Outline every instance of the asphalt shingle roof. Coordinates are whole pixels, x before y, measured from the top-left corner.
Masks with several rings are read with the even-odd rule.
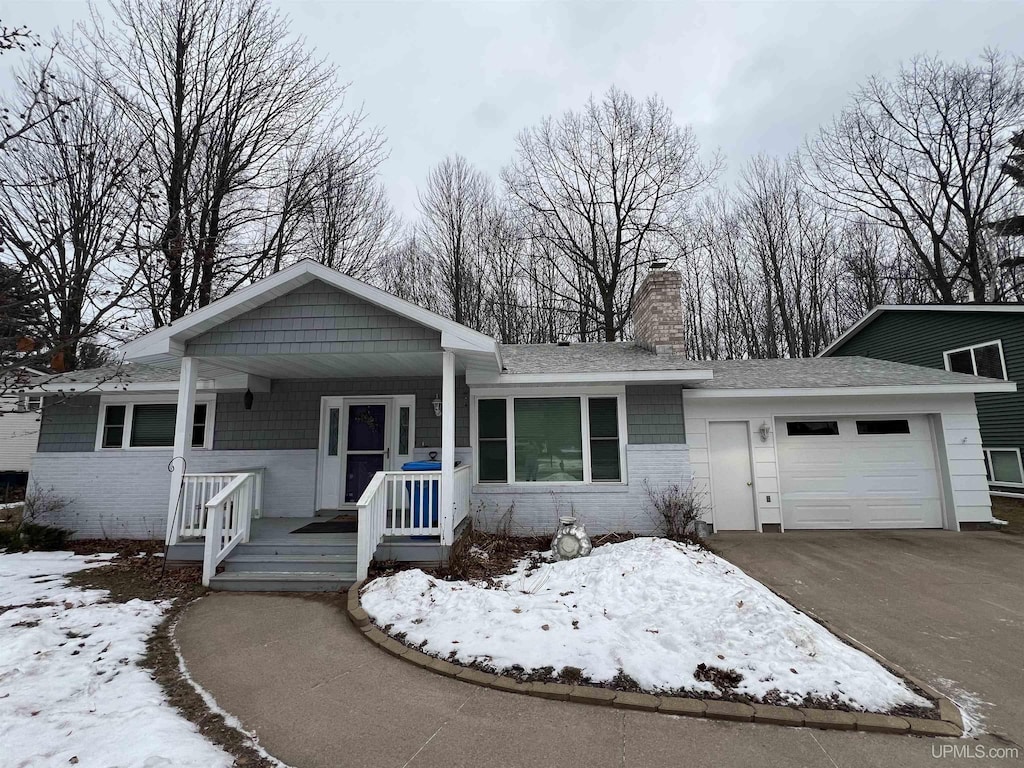
[[[696,361],[674,354],[656,355],[630,342],[575,343],[565,347],[553,344],[533,345],[502,345],[501,350],[506,374],[627,372],[638,371],[713,370],[713,379],[689,381],[685,386],[700,389],[766,389],[964,384],[976,384],[982,381],[996,381],[937,369],[853,356],[787,359],[754,359],[715,361]],[[108,366],[53,376],[37,377],[32,383],[65,384],[170,382],[177,380],[177,370],[137,363],[119,366]]]
[[[691,387],[703,389],[758,389],[834,387],[839,388],[887,386],[961,384],[976,384],[982,381],[997,381],[937,369],[853,356],[844,357],[710,361],[706,363],[713,370],[713,379],[688,383]]]
[[[501,345],[501,354],[506,373],[515,374],[559,373],[587,373],[652,371],[708,370],[708,363],[690,360],[683,355],[667,354],[657,355],[631,342],[593,342],[589,343],[574,343],[564,346],[555,344]]]
[[[120,365],[108,365],[61,374],[51,374],[32,378],[31,383],[57,385],[66,384],[125,383],[172,382],[178,380],[178,370],[142,364],[125,364]]]

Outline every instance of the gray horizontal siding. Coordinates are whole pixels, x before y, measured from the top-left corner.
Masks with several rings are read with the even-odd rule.
[[[1024,313],[909,311],[882,312],[879,317],[837,349],[833,355],[855,355],[944,369],[944,351],[996,340],[1002,343],[1008,379],[1018,383],[1018,392],[1003,394],[977,394],[976,400],[983,444],[987,447],[1016,447],[1024,450]]]
[[[681,386],[676,385],[638,385],[626,387],[626,401],[628,438],[629,444],[681,444],[686,443]]]
[[[325,396],[416,395],[416,446],[440,446],[441,419],[434,415],[432,401],[441,391],[441,377],[421,378],[356,379],[344,380],[276,380],[272,382],[271,393],[255,393],[252,411],[245,411],[243,393],[218,394],[214,433],[214,450],[235,450],[318,449],[320,417],[320,397]],[[468,389],[462,376],[456,379],[456,446],[469,446],[469,428]]]
[[[40,453],[72,452],[93,451],[95,447],[100,398],[96,396],[77,395],[65,398],[59,397],[50,397],[45,399],[40,426],[38,449]]]
[[[440,349],[440,334],[319,281],[314,281],[223,324],[189,342],[186,354],[200,356],[223,356],[324,353],[328,354],[435,351]]]

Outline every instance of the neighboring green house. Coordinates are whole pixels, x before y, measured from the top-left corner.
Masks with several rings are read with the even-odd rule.
[[[869,312],[818,356],[859,356],[936,368],[1016,382],[1024,382],[1024,303],[995,305],[952,305],[878,306]],[[993,490],[1024,494],[1024,468],[1021,457],[1024,446],[1024,390],[1011,393],[977,393],[976,402],[988,478]]]

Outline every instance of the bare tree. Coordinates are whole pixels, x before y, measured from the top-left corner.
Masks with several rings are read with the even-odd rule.
[[[1020,128],[1024,112],[1024,67],[1019,59],[1010,60],[990,50],[976,63],[951,63],[928,57],[915,58],[892,80],[873,78],[854,95],[853,102],[806,147],[813,171],[811,182],[841,208],[897,230],[917,260],[937,299],[948,303],[972,296],[976,301],[997,300],[1003,295],[1002,281],[989,248],[986,225],[1004,214],[1012,181],[999,172],[1012,132]]]
[[[682,215],[695,192],[707,184],[717,170],[717,161],[707,164],[700,161],[698,143],[691,129],[677,125],[670,110],[657,96],[640,101],[613,87],[599,101],[591,98],[580,112],[569,112],[558,119],[548,118],[517,136],[515,161],[502,174],[510,195],[527,210],[534,221],[534,237],[547,241],[561,280],[570,290],[561,297],[579,306],[578,336],[582,341],[597,335],[608,341],[618,339],[630,321],[630,302],[644,267],[666,256],[667,242],[680,225]]]
[[[20,100],[17,110],[12,111],[9,106],[0,112],[0,152],[7,151],[12,143],[55,117],[59,111],[71,102],[54,97],[50,90],[50,82],[53,78],[52,69],[56,48],[55,44],[50,46],[45,57],[37,60],[35,64],[14,75],[21,94],[30,94],[30,98]],[[0,22],[0,54],[14,51],[23,52],[42,47],[41,40],[25,26],[10,27]]]
[[[442,311],[457,322],[479,329],[482,325],[483,288],[483,254],[480,246],[488,207],[493,205],[494,193],[489,179],[460,155],[446,158],[429,172],[425,187],[419,194],[420,220],[419,238],[422,246],[434,261]]]
[[[397,221],[383,186],[377,178],[377,169],[383,158],[379,141],[375,139],[363,147],[361,142],[344,143],[315,159],[310,174],[307,204],[300,213],[300,227],[305,239],[305,248],[301,253],[337,270],[361,279],[372,278],[390,249],[394,238]]]
[[[81,82],[51,79],[49,88],[41,94],[30,85],[33,79],[26,77],[8,103],[13,111],[35,103],[45,112],[60,115],[39,123],[23,133],[16,151],[0,153],[0,236],[11,250],[12,264],[33,289],[41,321],[31,343],[37,355],[46,355],[46,365],[59,372],[77,369],[82,343],[100,337],[108,341],[118,336],[117,325],[124,320],[125,300],[134,289],[135,269],[130,255],[137,245],[139,216],[147,190],[147,181],[139,177],[135,163],[144,142],[94,88]]]
[[[333,71],[290,35],[285,17],[271,10],[266,0],[181,0],[172,4],[153,0],[111,0],[111,12],[106,18],[94,8],[90,24],[79,27],[78,59],[91,63],[82,67],[105,89],[140,131],[150,134],[147,163],[159,174],[160,196],[152,218],[156,259],[145,254],[140,269],[147,286],[145,303],[155,326],[173,320],[252,279],[286,261],[298,240],[291,217],[299,215],[315,158],[344,119],[335,111],[340,94]]]

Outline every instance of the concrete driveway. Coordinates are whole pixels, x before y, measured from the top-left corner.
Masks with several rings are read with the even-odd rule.
[[[1024,746],[1024,538],[992,532],[951,533],[943,531],[841,532],[769,534],[723,534],[713,537],[712,548],[796,604],[826,619],[892,661],[924,679],[981,719],[981,728]]]
[[[987,734],[978,739],[930,740],[904,736],[819,731],[691,719],[535,699],[481,688],[435,675],[387,655],[363,639],[342,614],[339,604],[296,596],[214,593],[189,607],[177,627],[177,638],[190,673],[228,711],[236,715],[270,752],[295,768],[454,768],[534,768],[545,765],[587,765],[593,768],[708,766],[820,768],[1010,765],[1019,761],[942,756],[941,749],[1006,749],[1007,741]],[[1020,581],[1024,549],[1016,539],[927,534],[716,536],[715,547],[758,576],[841,625],[853,635],[958,697],[961,687],[995,705],[982,707],[988,726],[1023,744],[1022,627],[1024,600]]]

